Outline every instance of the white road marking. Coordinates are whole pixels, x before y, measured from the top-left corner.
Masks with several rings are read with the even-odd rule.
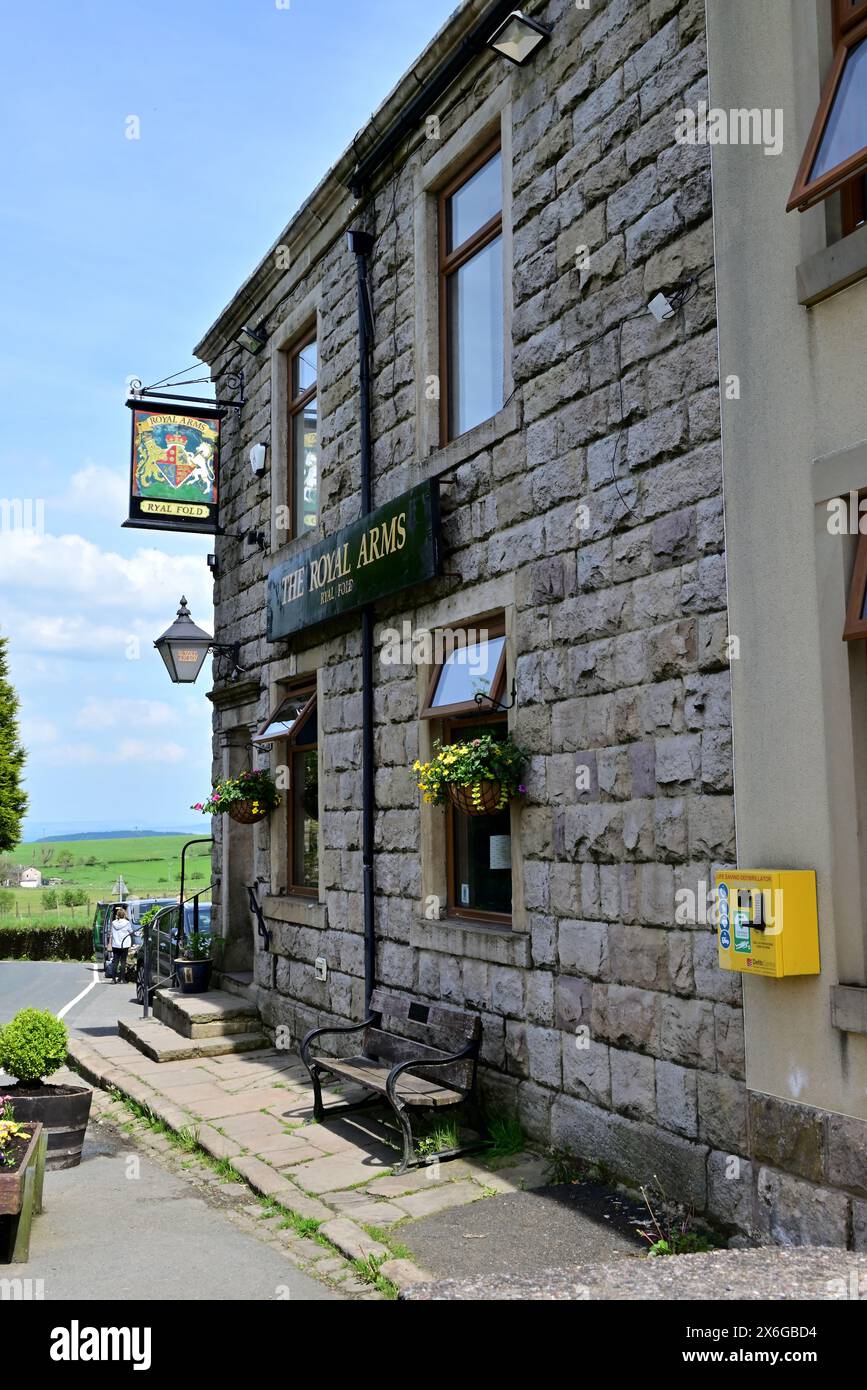
[[[94,971],[94,977],[89,985],[70,1001],[59,1010],[56,1016],[60,1020],[99,983],[99,974]]]

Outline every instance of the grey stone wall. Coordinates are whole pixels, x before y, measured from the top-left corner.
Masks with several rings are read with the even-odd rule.
[[[675,144],[675,112],[708,96],[702,0],[600,0],[588,11],[554,0],[538,12],[555,27],[554,38],[524,70],[486,59],[470,68],[439,111],[441,142],[458,132],[500,84],[511,83],[513,234],[512,398],[493,423],[425,459],[416,457],[416,382],[430,372],[430,345],[416,339],[415,175],[435,146],[421,139],[400,156],[356,221],[376,233],[370,273],[377,335],[373,361],[375,502],[448,467],[453,484],[442,491],[445,567],[452,575],[377,610],[380,632],[483,582],[506,582],[513,593],[516,702],[511,731],[533,753],[512,867],[524,903],[520,929],[510,934],[426,921],[422,907],[422,823],[411,764],[419,752],[419,691],[414,667],[376,666],[376,870],[377,978],[392,987],[477,1008],[484,1018],[484,1086],[496,1104],[517,1110],[533,1138],[599,1160],[636,1181],[660,1176],[669,1193],[740,1228],[756,1225],[757,1166],[750,1165],[739,980],[718,971],[713,928],[676,910],[678,892],[712,883],[712,865],[734,860],[729,687],[709,164],[706,148]],[[262,1018],[295,1037],[330,1019],[359,1019],[362,1009],[360,630],[350,617],[290,644],[265,642],[264,574],[273,560],[223,537],[216,594],[218,636],[242,642],[242,663],[262,678],[260,699],[234,708],[224,690],[215,713],[215,769],[232,728],[266,715],[268,678],[289,673],[288,658],[314,646],[321,675],[322,902],[269,901],[272,949],[254,953]],[[322,521],[325,535],[358,516],[358,410],[354,262],[336,235],[299,278],[287,273],[261,307],[272,334],[312,292],[319,298]],[[272,433],[271,369],[266,355],[243,358],[250,400],[240,425],[228,424],[223,470],[223,515],[229,532],[271,528],[270,471],[256,481],[245,463],[250,444]],[[697,277],[682,311],[660,325],[647,313],[647,301],[690,275]],[[268,824],[251,829],[248,877],[272,878]],[[242,361],[228,343],[212,363],[217,375]],[[312,961],[323,954],[330,964],[327,983],[315,981]],[[589,265],[576,268],[580,246],[589,248]]]

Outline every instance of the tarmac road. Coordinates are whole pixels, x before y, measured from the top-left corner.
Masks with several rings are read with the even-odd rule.
[[[42,1296],[46,1300],[267,1300],[335,1300],[341,1295],[303,1273],[261,1239],[235,1227],[223,1209],[208,1201],[193,1183],[160,1166],[112,1128],[90,1124],[80,1167],[46,1173],[43,1214],[34,1219],[29,1263],[19,1266],[0,1265],[0,1274],[43,1281]]]
[[[6,1022],[22,1008],[33,1007],[61,1014],[69,1028],[86,1036],[88,1031],[116,1026],[118,1017],[137,1016],[141,1010],[135,1003],[133,984],[113,985],[92,962],[54,962],[0,961],[0,1024]]]

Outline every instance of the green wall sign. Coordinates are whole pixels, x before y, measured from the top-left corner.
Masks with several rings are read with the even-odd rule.
[[[271,642],[368,604],[433,577],[440,573],[438,481],[430,479],[269,571],[267,598],[267,637]]]

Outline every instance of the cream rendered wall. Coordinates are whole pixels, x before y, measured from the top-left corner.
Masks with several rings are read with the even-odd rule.
[[[740,638],[740,658],[732,662],[736,821],[739,865],[746,867],[813,867],[818,871],[821,966],[819,977],[744,981],[748,1087],[810,1105],[867,1118],[867,1037],[832,1027],[829,992],[838,981],[865,986],[864,838],[855,827],[865,781],[852,768],[864,745],[852,701],[864,701],[863,650],[849,651],[840,640],[853,542],[827,534],[824,477],[845,475],[851,486],[867,488],[867,451],[849,457],[848,470],[815,462],[867,439],[867,282],[862,282],[807,311],[796,300],[796,267],[827,244],[825,208],[786,215],[785,206],[817,104],[828,57],[829,0],[707,0],[711,107],[783,108],[785,148],[777,158],[759,148],[719,145],[712,150],[721,376],[739,375],[741,400],[723,401],[723,457],[730,633]]]

